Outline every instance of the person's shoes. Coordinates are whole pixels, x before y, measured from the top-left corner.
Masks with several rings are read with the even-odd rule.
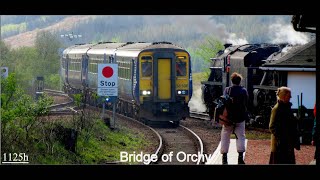
[[[228,165],[227,159],[223,159],[222,162],[223,165]]]
[[[224,165],[228,165],[227,156],[227,154],[223,154],[222,159],[222,164]]]
[[[244,159],[239,157],[238,160],[238,164],[245,164],[244,160],[242,160]]]
[[[244,160],[242,159],[244,159],[243,156],[243,152],[237,152],[239,153],[238,160],[238,164],[245,164]]]

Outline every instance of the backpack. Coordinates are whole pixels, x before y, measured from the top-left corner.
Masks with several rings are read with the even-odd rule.
[[[222,96],[220,96],[215,103],[216,103],[215,112],[215,118],[218,119],[221,124],[233,124],[243,122],[243,121],[248,119],[247,109],[244,103],[244,98],[240,96],[234,96],[236,97],[231,96],[232,87],[228,87],[226,95]]]
[[[230,121],[229,120],[228,116],[228,112],[226,108],[226,104],[231,104],[229,96],[220,96],[216,101],[216,106],[214,112],[214,117],[217,122],[218,122],[222,125],[230,125],[234,124]]]
[[[228,118],[231,122],[236,123],[238,123],[243,122],[243,121],[248,119],[248,115],[247,110],[245,103],[245,98],[247,97],[241,94],[237,96],[230,96],[232,95],[231,92],[233,87],[232,86],[227,89],[227,98],[225,106],[228,114]],[[243,90],[243,86],[241,90],[242,92]]]

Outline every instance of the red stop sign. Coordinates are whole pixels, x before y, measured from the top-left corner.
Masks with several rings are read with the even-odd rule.
[[[103,68],[102,71],[102,75],[107,78],[108,78],[112,77],[114,72],[113,73],[113,69],[109,66],[107,66]]]

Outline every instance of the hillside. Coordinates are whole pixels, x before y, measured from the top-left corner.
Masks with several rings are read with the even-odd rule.
[[[281,36],[286,38],[279,40],[287,42],[295,37],[298,32],[294,32],[293,28],[289,20],[291,16],[282,16],[268,15],[264,16],[246,15],[234,16],[230,15],[226,16],[208,15],[113,15],[98,15],[94,16],[32,16],[12,16],[5,16],[2,26],[2,31],[7,30],[3,36],[5,42],[15,48],[23,46],[32,46],[37,32],[41,30],[48,30],[58,35],[73,32],[81,34],[82,38],[75,41],[65,41],[63,45],[69,46],[75,43],[86,43],[90,42],[94,43],[104,41],[141,42],[170,41],[187,48],[197,48],[205,40],[207,36],[214,36],[223,43],[243,44],[246,43],[272,43]],[[19,35],[9,36],[9,34],[21,32]]]
[[[18,48],[24,46],[33,46],[34,44],[35,39],[38,32],[43,30],[52,32],[53,33],[63,31],[70,31],[76,25],[80,23],[88,22],[91,19],[95,18],[95,16],[91,16],[87,15],[88,16],[74,16],[68,17],[57,23],[46,27],[41,29],[37,29],[19,34],[14,36],[9,37],[4,39],[4,42],[10,46],[12,48]]]

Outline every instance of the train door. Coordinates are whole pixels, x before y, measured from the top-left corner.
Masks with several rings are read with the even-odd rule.
[[[158,72],[158,91],[157,89],[158,95],[158,99],[161,100],[167,100],[171,99],[171,59],[158,59]]]
[[[82,66],[81,75],[81,79],[82,85],[87,86],[88,82],[87,83],[88,75],[88,57],[87,55],[83,55],[82,58]]]
[[[65,64],[65,82],[69,83],[68,82],[68,76],[69,62],[69,55],[67,55],[64,62]]]
[[[154,75],[155,75],[153,80],[154,82],[153,88],[154,92],[154,101],[157,102],[174,102],[175,100],[175,93],[176,89],[175,84],[176,84],[175,73],[175,63],[174,58],[175,60],[176,56],[174,52],[157,52],[153,54],[154,61]]]

